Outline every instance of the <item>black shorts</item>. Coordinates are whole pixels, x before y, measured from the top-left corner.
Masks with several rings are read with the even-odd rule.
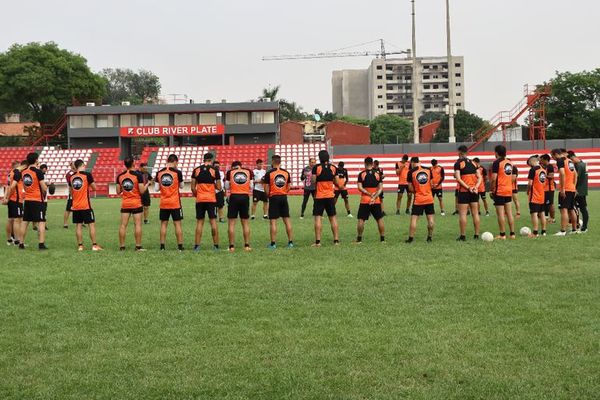
[[[229,203],[228,207],[227,218],[231,219],[235,219],[239,217],[241,219],[249,219],[249,208],[250,200],[248,195],[238,194],[232,194],[229,198]]]
[[[72,220],[73,224],[90,224],[95,222],[95,217],[94,213],[92,209],[87,209],[89,210],[72,210]]]
[[[283,195],[281,196],[274,196],[269,199],[268,211],[268,215],[269,219],[288,218],[290,217],[289,207],[288,200],[287,196]]]
[[[143,213],[143,207],[138,207],[140,208],[121,208],[120,212],[123,214],[129,214],[133,215]]]
[[[72,211],[72,202],[73,202],[72,198],[68,198],[67,201],[65,211],[70,212]]]
[[[43,202],[35,201],[29,201],[25,200],[23,206],[23,220],[27,222],[46,222],[46,209]]]
[[[530,214],[543,213],[545,210],[545,204],[541,204],[531,203],[530,201],[529,206]]]
[[[575,198],[575,204],[577,208],[587,208],[587,198],[586,196],[582,196],[576,195]]]
[[[169,221],[170,218],[174,221],[179,221],[183,220],[183,212],[182,208],[178,208],[176,209],[160,209],[159,212],[159,220],[162,221]]]
[[[347,199],[348,197],[348,191],[344,189],[345,190],[335,190],[335,196],[336,200],[340,195],[342,198],[343,199]]]
[[[151,205],[151,198],[150,193],[147,189],[141,196],[142,203],[143,207],[150,207]]]
[[[204,220],[207,214],[209,219],[217,219],[216,206],[216,202],[196,202],[196,220]]]
[[[483,201],[484,200],[488,197],[486,197],[486,192],[480,192],[478,193],[479,199],[480,197]]]
[[[408,193],[408,185],[398,185],[397,193],[400,194],[404,193],[404,192]]]
[[[411,215],[416,216],[421,216],[424,214],[429,215],[433,215],[435,214],[435,210],[434,205],[432,202],[431,204],[421,205],[413,205],[412,208]]]
[[[495,195],[493,196],[494,206],[503,206],[512,202],[512,196],[499,196]]]
[[[225,192],[223,191],[221,191],[216,193],[216,207],[220,209],[224,207],[225,203]]]
[[[313,205],[313,216],[323,216],[324,212],[327,212],[328,217],[332,217],[336,215],[335,203],[333,198],[326,198],[322,199],[315,199]]]
[[[255,203],[260,201],[263,202],[268,202],[268,199],[266,194],[264,191],[254,190],[253,191],[253,202],[255,202]]]
[[[555,192],[553,191],[546,191],[545,194],[545,203],[547,206],[552,205],[554,204]]]
[[[459,190],[457,189],[455,189],[454,196],[457,197],[458,197],[459,193]]]
[[[559,195],[559,208],[561,209],[574,210],[575,208],[575,198],[576,192],[565,192],[565,196],[563,197]]]
[[[479,199],[479,194],[477,193],[465,192],[458,191],[458,204],[463,204],[478,203]]]
[[[368,220],[371,214],[375,220],[378,221],[383,217],[383,213],[381,208],[381,204],[360,204],[358,211],[357,218],[361,220]]]
[[[23,206],[21,203],[14,201],[9,201],[7,205],[8,211],[8,218],[11,219],[18,219],[23,218]]]
[[[304,192],[304,196],[309,196],[309,195],[313,197],[314,199],[315,193],[315,189],[306,189],[305,187]]]

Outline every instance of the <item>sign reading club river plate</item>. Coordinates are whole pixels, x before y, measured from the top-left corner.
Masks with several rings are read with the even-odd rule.
[[[224,125],[189,125],[185,126],[161,126],[127,127],[120,127],[120,136],[133,138],[136,137],[148,137],[181,136],[202,136],[223,135],[225,131]]]

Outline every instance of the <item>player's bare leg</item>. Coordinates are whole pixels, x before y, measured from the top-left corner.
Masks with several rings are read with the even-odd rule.
[[[520,218],[521,214],[520,204],[519,200],[518,195],[513,193],[512,196],[513,201],[515,205],[516,219]]]
[[[538,214],[538,217],[540,221],[541,225],[541,234],[545,234],[546,232],[547,226],[547,222],[545,216],[546,215],[542,212]]]
[[[478,240],[480,233],[480,221],[479,208],[479,204],[478,202],[476,203],[470,203],[470,209],[473,221],[474,231],[474,238]]]
[[[287,217],[282,219],[286,229],[286,233],[288,238],[288,242],[291,243],[293,242],[293,231],[292,227],[291,218]]]
[[[268,215],[268,202],[263,202],[263,217]]]
[[[357,222],[357,238],[356,243],[361,243],[364,230],[365,220],[361,219],[358,219]]]
[[[121,219],[119,231],[119,245],[122,250],[125,246],[126,232],[130,217],[130,214],[121,213]]]
[[[141,214],[135,214],[133,215],[134,223],[134,236],[136,245],[136,249],[141,249],[142,245],[142,231],[143,215]]]
[[[249,251],[251,250],[250,243],[250,227],[249,220],[247,219],[242,219],[241,222],[243,234],[244,242],[244,250]]]
[[[408,214],[410,213],[410,209],[412,202],[412,193],[408,192],[410,193],[407,193],[407,200],[405,213]]]
[[[91,240],[93,245],[97,245],[96,234],[96,229],[95,222],[88,224],[89,231],[89,235],[90,239]]]
[[[350,200],[346,197],[344,200],[343,198],[344,202],[345,208],[347,212],[348,215],[352,214],[351,213],[349,201]]]
[[[277,220],[273,219],[270,219],[270,235],[271,243],[272,243],[276,242],[277,230]]]
[[[334,239],[334,244],[339,244],[339,229],[337,219],[335,215],[333,216],[329,216],[329,220],[331,227],[332,232]]]
[[[234,218],[229,218],[228,221],[228,233],[229,247],[230,251],[233,251],[235,244],[235,227],[236,219]]]
[[[505,223],[506,225],[505,207],[503,206],[496,206],[496,212],[499,229],[499,230],[501,234],[506,234]],[[500,238],[505,238],[505,236],[500,235]]]
[[[204,219],[197,219],[196,225],[195,238],[195,247],[200,246],[203,232],[204,223]]]
[[[539,222],[538,213],[531,213],[532,230],[533,232],[528,236],[531,237],[537,237],[539,232]]]
[[[419,217],[420,216],[415,215],[412,215],[410,220],[409,227],[409,237],[407,241],[408,242],[412,242],[414,238],[414,236],[416,232],[417,225]]]
[[[251,208],[251,216],[255,216],[255,212],[257,207],[258,201],[254,202],[253,200]]]
[[[219,242],[219,235],[217,223],[217,220],[218,219],[214,218],[209,220],[209,221],[211,228],[211,233],[213,241],[213,246],[217,246],[215,247],[218,248]],[[183,242],[183,238],[181,238],[181,242]],[[183,234],[180,235],[183,236]],[[181,228],[181,223],[180,226]]]
[[[457,202],[457,209],[459,216],[459,223],[460,237],[459,239],[463,240],[466,236],[467,214],[469,208],[469,204],[458,204]]]
[[[320,216],[315,216],[314,218],[314,222],[315,242],[314,246],[320,246],[321,237],[322,231],[322,217]]]
[[[426,216],[428,225],[427,224],[428,234],[428,240],[427,238],[428,243],[432,239],[435,225],[435,221],[434,216],[433,214]]]
[[[68,222],[70,214],[69,210],[64,212],[63,221],[63,225],[64,227],[68,227]]]
[[[160,232],[159,237],[161,248],[165,244],[166,240],[167,231],[168,225],[168,221],[160,221]]]
[[[78,223],[77,225],[76,223],[76,237],[77,243],[80,247],[80,250],[83,250],[83,246],[82,229],[82,224]]]
[[[173,223],[175,230],[175,234],[178,245],[184,246],[183,245],[183,235],[182,224],[181,220],[177,221],[173,221]]]
[[[507,219],[510,231],[511,238],[514,238],[515,228],[515,220],[513,216],[511,203],[509,203],[504,206],[506,218]]]
[[[578,227],[578,223],[579,219],[577,214],[575,210],[568,210],[569,218],[571,224],[572,232],[577,231]]]
[[[401,206],[403,195],[403,193],[398,193],[396,203],[396,214],[399,214]]]

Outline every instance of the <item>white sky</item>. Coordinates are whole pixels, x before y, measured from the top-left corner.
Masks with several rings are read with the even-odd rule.
[[[0,28],[0,51],[6,50],[11,44],[35,41],[55,41],[62,47],[82,54],[96,71],[106,67],[144,68],[155,72],[161,79],[164,94],[185,93],[196,101],[212,100],[245,101],[258,96],[264,86],[281,84],[281,96],[297,102],[311,113],[315,107],[331,111],[331,72],[336,69],[368,67],[370,59],[364,58],[262,62],[261,56],[322,51],[383,38],[403,49],[410,47],[410,1],[340,0],[275,1],[271,0],[199,0],[195,1],[121,0],[82,1],[62,0],[4,0],[2,6],[3,19]],[[465,101],[467,109],[487,119],[498,111],[511,108],[520,99],[524,83],[537,83],[551,78],[556,70],[578,71],[600,67],[600,22],[600,2],[589,0],[451,0],[453,23],[453,53],[465,56]],[[445,55],[445,0],[417,0],[418,55]],[[377,50],[377,43],[370,48]]]

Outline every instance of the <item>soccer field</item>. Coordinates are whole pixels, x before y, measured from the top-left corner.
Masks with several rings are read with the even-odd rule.
[[[313,218],[298,219],[300,198],[292,198],[296,249],[285,249],[285,231],[280,224],[279,250],[268,251],[268,222],[261,220],[251,221],[253,253],[243,253],[239,223],[236,254],[227,253],[226,224],[220,224],[222,251],[212,252],[209,228],[205,227],[202,252],[191,252],[195,224],[193,200],[185,199],[185,252],[178,253],[170,226],[166,253],[158,251],[158,201],[153,199],[150,224],[143,227],[146,253],[134,253],[132,225],[128,233],[128,252],[117,252],[119,200],[94,199],[99,243],[107,249],[103,253],[77,252],[73,225],[67,231],[61,227],[65,201],[52,201],[49,206],[48,252],[37,252],[34,233],[29,233],[27,250],[2,245],[0,276],[0,399],[511,399],[598,399],[600,395],[600,249],[596,227],[600,225],[600,191],[590,194],[590,234],[488,243],[473,241],[471,224],[467,243],[457,243],[458,218],[437,216],[434,243],[425,243],[426,227],[422,217],[414,244],[405,245],[409,219],[407,215],[385,217],[387,244],[380,244],[374,221],[367,221],[363,245],[353,245],[357,220],[347,218],[338,202],[342,246],[333,247],[328,222],[324,223],[323,248],[313,249]],[[494,212],[490,218],[482,217],[482,231],[498,232]],[[525,194],[521,196],[523,215],[516,226],[530,226]],[[393,211],[395,194],[388,193],[385,205],[389,215]],[[453,211],[453,195],[445,194],[446,210]],[[556,224],[548,226],[550,235],[559,230]],[[352,197],[354,213],[359,197]]]

